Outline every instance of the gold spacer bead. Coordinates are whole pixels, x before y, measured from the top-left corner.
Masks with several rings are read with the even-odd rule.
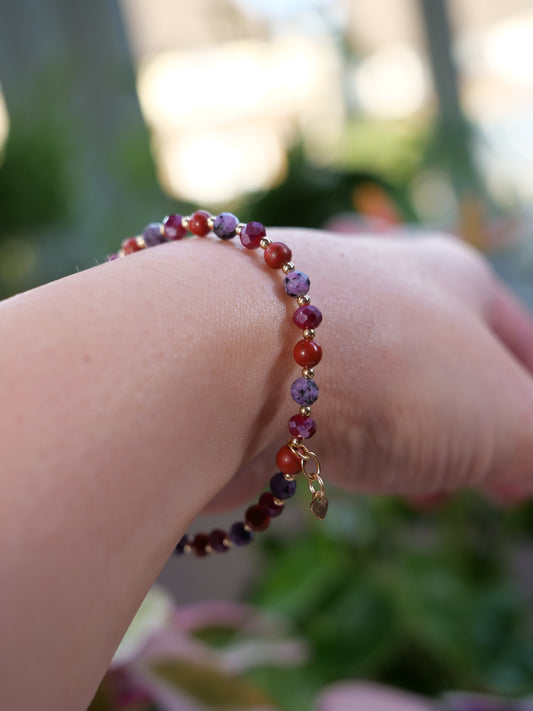
[[[207,219],[207,223],[210,230],[212,231],[214,226],[214,222],[215,218],[212,216],[211,216]]]
[[[282,270],[284,274],[287,274],[295,270],[295,264],[291,262],[287,262],[282,266]]]
[[[185,216],[183,217],[182,218],[182,226],[183,228],[188,230],[189,229],[190,221],[190,217],[186,216]]]
[[[274,503],[276,506],[280,506],[280,507],[285,505],[285,501],[274,497]]]
[[[252,532],[251,526],[250,528],[248,525],[249,524],[244,523],[244,529],[248,532]]]
[[[297,437],[293,437],[290,441],[289,444],[290,444],[295,447],[299,447],[302,443],[303,440],[302,439]]]
[[[313,368],[311,367],[304,367],[302,371],[302,375],[304,378],[311,379],[314,377],[315,373]]]
[[[224,537],[223,541],[222,541],[224,546],[227,548],[231,548],[233,545],[233,543],[229,537]]]
[[[283,476],[286,481],[292,481],[294,480],[294,476],[291,474],[284,473]]]
[[[307,340],[311,340],[315,338],[316,333],[315,329],[310,328],[306,328],[303,332],[303,338]]]
[[[138,236],[134,239],[136,239],[136,243],[137,245],[140,249],[144,249],[146,248],[146,244],[143,236]]]
[[[123,248],[120,248],[117,253],[120,259],[127,256],[126,253]]]
[[[246,226],[245,223],[240,223],[236,226],[235,231],[236,235],[239,237],[242,232],[242,231],[245,227]]]
[[[305,417],[307,417],[311,415],[311,407],[307,406],[301,406],[299,409],[299,414]]]
[[[186,544],[183,549],[184,553],[188,554],[192,553],[192,548],[190,544]]]
[[[310,304],[311,300],[309,296],[307,295],[302,295],[297,298],[297,302],[299,307],[305,306]]]
[[[210,545],[206,545],[205,549],[206,553],[211,554],[215,551],[214,550]]]
[[[260,242],[260,246],[262,249],[266,249],[267,246],[272,243],[272,242],[273,241],[266,237],[263,237]]]

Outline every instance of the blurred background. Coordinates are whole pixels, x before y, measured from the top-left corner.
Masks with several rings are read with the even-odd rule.
[[[55,0],[0,0],[0,299],[99,262],[127,236],[171,212],[187,213],[193,207],[231,210],[245,220],[392,236],[425,228],[454,233],[484,252],[514,291],[533,309],[533,254],[530,223],[533,186],[533,6],[525,0],[500,3],[477,0],[199,0],[95,0],[90,3]],[[307,650],[307,658],[279,668],[272,662],[245,672],[249,681],[265,691],[278,709],[308,709],[320,687],[340,679],[371,679],[432,696],[456,688],[514,697],[533,691],[531,505],[507,511],[467,494],[445,501],[409,502],[365,497],[335,500],[325,524],[316,528],[296,507],[253,550],[205,560],[170,561],[160,579],[182,605],[209,598],[240,600],[279,616]]]

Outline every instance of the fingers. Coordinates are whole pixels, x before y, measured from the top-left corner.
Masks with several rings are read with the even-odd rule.
[[[495,281],[494,297],[489,308],[488,321],[490,327],[508,349],[525,367],[529,372],[533,374],[533,321],[523,305],[501,284]]]

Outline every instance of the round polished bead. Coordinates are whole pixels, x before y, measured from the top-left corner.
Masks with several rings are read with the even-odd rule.
[[[311,366],[315,366],[322,360],[322,349],[318,342],[311,340],[305,340],[305,339],[298,342],[295,346],[293,352],[294,358],[297,364],[303,367]]]
[[[245,545],[249,543],[253,540],[253,531],[242,522],[236,522],[231,526],[229,534],[230,539],[235,545],[240,546]]]
[[[257,505],[253,505],[248,508],[245,514],[245,522],[248,527],[255,531],[262,531],[267,529],[270,523],[270,517],[266,512]]]
[[[294,271],[284,277],[284,288],[287,294],[292,297],[298,297],[307,293],[310,287],[310,279],[305,273],[298,271]]]
[[[160,223],[151,223],[145,227],[143,231],[143,237],[146,247],[151,247],[156,246],[166,241],[165,237],[162,231],[164,226]]]
[[[163,221],[163,229],[164,235],[167,240],[179,240],[186,236],[188,231],[187,228],[183,226],[183,217],[179,214],[173,214],[166,217]]]
[[[305,406],[310,406],[318,399],[319,393],[319,389],[314,380],[303,377],[297,379],[292,383],[291,390],[291,395],[294,401],[300,405]]]
[[[121,245],[124,252],[128,255],[141,250],[141,247],[138,245],[135,237],[133,237],[123,240]]]
[[[176,555],[181,555],[185,553],[186,549],[186,548],[189,544],[189,539],[188,535],[184,535],[180,540],[176,546],[174,551]]]
[[[274,269],[281,269],[285,263],[290,261],[292,256],[291,250],[285,243],[279,242],[273,242],[265,248],[264,255],[264,259],[268,266]]]
[[[208,544],[213,551],[220,552],[225,552],[230,548],[227,544],[228,534],[224,531],[219,529],[215,529],[211,531],[208,537]]]
[[[291,497],[295,494],[297,486],[295,480],[286,480],[282,472],[278,472],[270,479],[270,488],[271,492],[276,499],[285,500]]]
[[[260,222],[248,222],[241,231],[240,235],[240,239],[244,247],[248,249],[258,249],[260,246],[261,239],[266,236],[266,229]]]
[[[307,416],[307,417],[300,414],[296,414],[289,419],[289,431],[293,436],[302,438],[303,439],[307,439],[313,436],[316,431],[316,421],[311,417]]]
[[[257,506],[267,514],[270,518],[274,518],[278,516],[283,512],[284,506],[276,504],[274,495],[270,492],[263,492],[260,497]]]
[[[209,221],[210,215],[207,211],[199,210],[194,213],[190,218],[189,225],[189,230],[194,234],[201,237],[205,236],[210,232]]]
[[[195,555],[199,557],[205,557],[208,553],[207,547],[209,544],[209,538],[207,534],[201,533],[197,533],[195,536],[191,543],[190,543],[192,551]]]
[[[237,217],[231,213],[227,212],[222,212],[214,219],[213,226],[213,230],[216,236],[222,240],[229,240],[236,236],[236,229],[239,223],[239,221]]]
[[[292,475],[301,471],[301,459],[286,445],[281,447],[276,456],[276,463],[281,472]]]
[[[293,318],[294,323],[301,329],[312,328],[314,329],[318,327],[322,321],[322,314],[318,308],[312,305],[308,305],[297,308],[294,313]]]

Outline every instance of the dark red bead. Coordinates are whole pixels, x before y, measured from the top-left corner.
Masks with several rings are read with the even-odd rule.
[[[294,323],[301,329],[312,328],[314,329],[318,327],[322,321],[322,314],[318,308],[312,305],[307,305],[299,308],[294,312],[293,319]]]
[[[303,367],[312,367],[317,365],[322,359],[322,349],[318,342],[311,340],[301,340],[295,345],[293,353],[296,363]]]
[[[313,436],[316,431],[316,423],[313,418],[304,416],[300,414],[297,414],[289,419],[289,431],[293,437],[297,437],[303,439],[307,439]]]
[[[293,453],[287,445],[284,445],[278,452],[276,456],[276,463],[281,472],[292,475],[300,472],[302,467],[300,457]]]
[[[135,237],[131,237],[123,241],[121,246],[124,251],[128,255],[141,250],[143,248],[138,245]]]
[[[179,240],[186,236],[188,231],[182,224],[182,216],[178,214],[173,214],[166,217],[163,221],[164,236],[169,240]]]
[[[257,505],[253,505],[248,508],[245,514],[245,524],[255,531],[262,531],[269,527],[270,521],[269,515]]]
[[[243,228],[240,234],[241,243],[248,249],[256,249],[260,247],[260,242],[266,235],[265,227],[260,222],[248,222]]]
[[[214,551],[219,552],[225,552],[229,549],[229,545],[226,544],[226,540],[228,539],[228,534],[224,531],[219,529],[215,529],[211,531],[208,537],[208,544]]]
[[[207,211],[199,210],[193,214],[190,218],[189,225],[189,230],[194,234],[198,236],[205,236],[210,232],[210,228],[208,222],[210,215]]]
[[[284,506],[276,504],[274,495],[270,492],[263,492],[260,497],[257,506],[267,514],[270,518],[274,518],[278,516],[283,512]]]
[[[279,242],[273,242],[268,245],[264,251],[264,259],[268,266],[274,269],[281,269],[283,265],[291,260],[292,254],[291,249],[286,244]]]
[[[199,557],[203,557],[208,554],[207,547],[209,544],[209,538],[207,534],[202,533],[198,533],[190,543],[191,547],[193,553]]]

